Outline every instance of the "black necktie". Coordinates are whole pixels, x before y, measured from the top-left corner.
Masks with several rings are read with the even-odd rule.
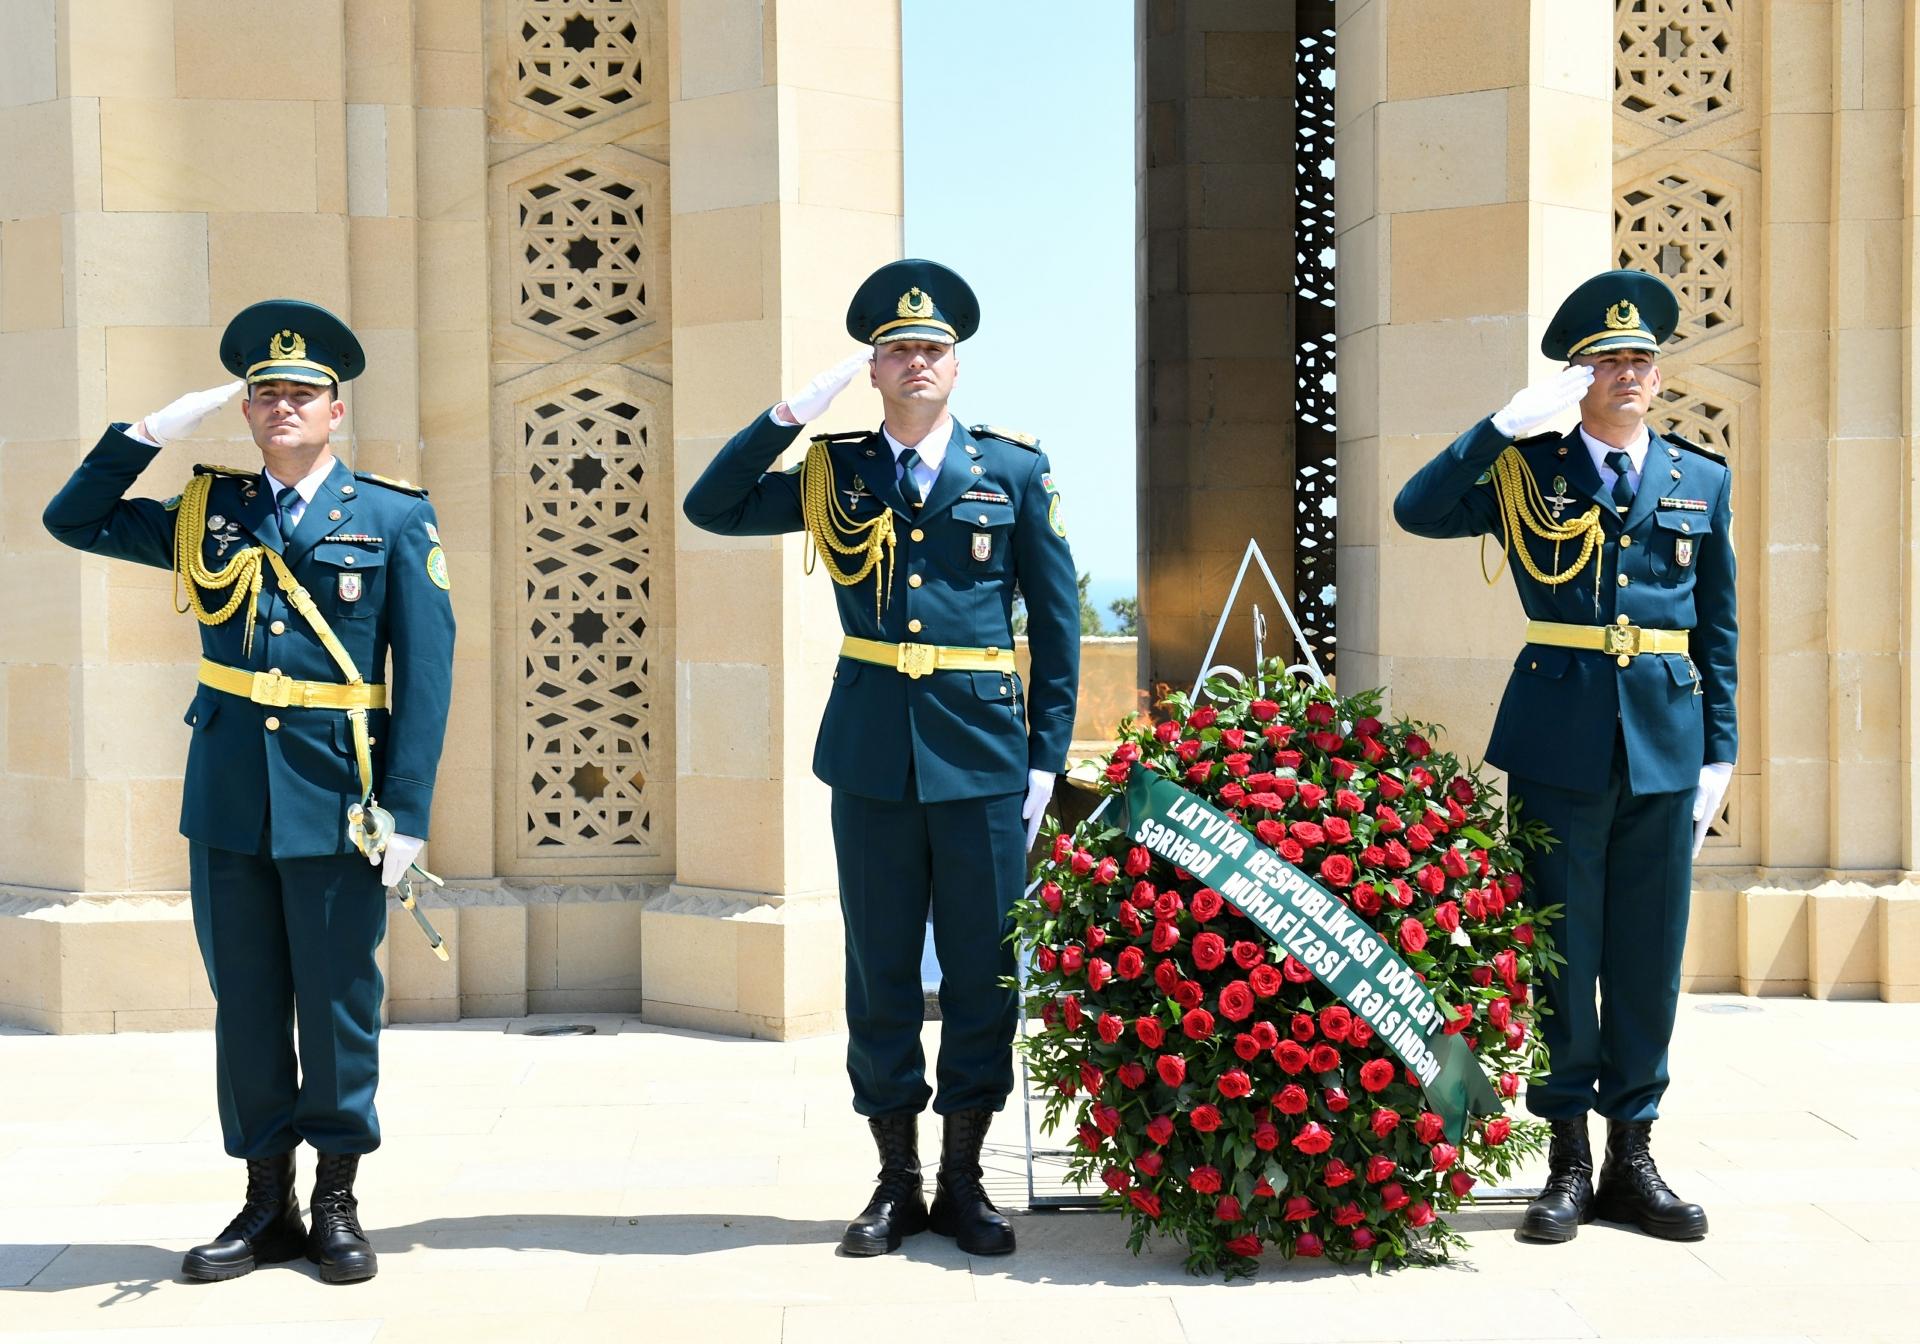
[[[1632,504],[1636,493],[1629,476],[1631,469],[1631,459],[1627,451],[1616,449],[1604,455],[1606,463],[1615,473],[1615,480],[1612,486],[1611,496],[1617,510],[1622,514],[1626,513]]]
[[[286,486],[276,492],[275,496],[278,521],[283,538],[290,536],[293,526],[290,511],[299,498],[297,488],[293,486]]]
[[[921,459],[916,450],[909,447],[900,454],[899,461],[903,469],[900,482],[901,491],[905,499],[913,508],[922,507],[923,499],[914,472]]]

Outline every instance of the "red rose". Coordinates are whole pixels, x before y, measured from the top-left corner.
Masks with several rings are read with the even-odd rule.
[[[1273,1097],[1274,1108],[1287,1115],[1298,1115],[1304,1113],[1309,1103],[1309,1097],[1304,1088],[1297,1084],[1289,1084]]]
[[[1134,1163],[1135,1170],[1144,1176],[1151,1178],[1159,1176],[1164,1166],[1164,1156],[1157,1152],[1148,1152],[1137,1157]]]
[[[1319,785],[1302,781],[1298,787],[1298,797],[1303,807],[1309,810],[1317,809],[1327,796],[1327,790]]]
[[[1191,1039],[1198,1041],[1208,1039],[1214,1032],[1214,1019],[1211,1013],[1205,1009],[1196,1007],[1184,1013],[1181,1024],[1184,1034]]]
[[[1310,1055],[1305,1047],[1292,1040],[1283,1040],[1274,1050],[1275,1061],[1283,1071],[1290,1075],[1298,1075],[1306,1066]]]
[[[1309,1121],[1292,1140],[1292,1146],[1302,1153],[1310,1156],[1322,1154],[1332,1146],[1333,1134],[1317,1121]]]
[[[1125,948],[1119,953],[1116,963],[1117,974],[1124,980],[1138,979],[1144,972],[1145,964],[1144,955],[1138,947],[1130,946]]]
[[[1463,1170],[1456,1169],[1449,1175],[1449,1189],[1456,1198],[1464,1198],[1471,1190],[1475,1182],[1474,1175]]]
[[[1155,954],[1164,954],[1173,950],[1180,942],[1180,934],[1176,925],[1168,921],[1162,921],[1155,924],[1150,940],[1150,945]]]
[[[1329,1187],[1338,1187],[1355,1179],[1355,1174],[1341,1159],[1330,1159],[1324,1168],[1323,1183]]]
[[[1250,1062],[1264,1052],[1254,1036],[1243,1031],[1234,1035],[1232,1046],[1235,1055],[1244,1062]]]
[[[1423,1111],[1416,1119],[1414,1126],[1414,1134],[1421,1144],[1432,1144],[1440,1139],[1444,1131],[1443,1121],[1437,1114],[1430,1111]]]
[[[1312,1015],[1305,1012],[1296,1012],[1292,1017],[1290,1023],[1290,1035],[1298,1042],[1305,1043],[1312,1040],[1316,1033],[1316,1024]]]
[[[1256,1005],[1253,992],[1246,981],[1235,979],[1220,990],[1219,1001],[1220,1011],[1228,1020],[1238,1022],[1244,1020],[1252,1014]]]
[[[1098,991],[1111,979],[1113,972],[1110,963],[1101,958],[1094,958],[1087,965],[1088,988],[1093,991]]]
[[[1408,774],[1409,782],[1416,788],[1423,791],[1430,789],[1435,781],[1433,777],[1424,767],[1416,766],[1409,770]]]
[[[1435,1212],[1429,1203],[1423,1201],[1413,1205],[1407,1215],[1408,1224],[1415,1228],[1421,1228],[1433,1222],[1436,1216]]]
[[[1155,725],[1154,734],[1156,740],[1162,744],[1170,744],[1179,735],[1179,724],[1172,721],[1163,721]]]
[[[1052,973],[1058,965],[1058,957],[1052,948],[1043,945],[1037,948],[1035,954],[1036,965],[1042,973]]]
[[[1400,1122],[1399,1114],[1391,1109],[1381,1108],[1375,1110],[1370,1118],[1370,1126],[1375,1136],[1383,1139],[1387,1137],[1396,1129]]]
[[[1190,904],[1190,913],[1195,920],[1204,923],[1217,916],[1225,904],[1219,893],[1210,888],[1202,887],[1194,892]]]
[[[1313,1200],[1301,1194],[1287,1198],[1283,1205],[1282,1218],[1286,1221],[1303,1221],[1312,1217],[1314,1212]]]
[[[1062,1002],[1062,1011],[1065,1024],[1069,1032],[1077,1033],[1080,1029],[1084,1018],[1082,1007],[1077,996],[1069,996]]]
[[[1380,1192],[1383,1206],[1387,1212],[1394,1212],[1410,1203],[1410,1198],[1398,1182],[1383,1186]]]
[[[1203,1165],[1192,1170],[1188,1178],[1188,1186],[1199,1194],[1215,1194],[1222,1188],[1222,1176],[1218,1169],[1210,1165]]]
[[[1063,890],[1056,882],[1048,881],[1042,885],[1039,892],[1042,903],[1050,912],[1058,914],[1061,909],[1063,902]]]
[[[1105,769],[1106,778],[1113,784],[1122,785],[1126,783],[1132,767],[1129,763],[1116,760],[1108,764]]]
[[[1157,898],[1157,893],[1150,882],[1143,880],[1134,883],[1126,899],[1127,905],[1139,909],[1150,909]]]
[[[1401,908],[1409,907],[1413,902],[1413,892],[1411,887],[1404,879],[1396,877],[1390,880],[1388,898],[1397,906]]]
[[[1146,1125],[1145,1131],[1149,1139],[1156,1144],[1165,1145],[1174,1135],[1174,1125],[1172,1119],[1166,1116],[1157,1116]]]
[[[1204,998],[1204,990],[1197,982],[1182,979],[1174,987],[1171,995],[1184,1010],[1198,1007]]]
[[[1313,983],[1314,978],[1313,973],[1302,963],[1292,956],[1288,955],[1282,959],[1280,968],[1283,978],[1290,983],[1299,984]]]
[[[1362,1065],[1360,1072],[1360,1080],[1363,1087],[1370,1093],[1377,1093],[1392,1083],[1395,1071],[1391,1061],[1376,1058],[1368,1061]]]
[[[1444,1172],[1454,1164],[1458,1157],[1458,1149],[1452,1144],[1438,1143],[1431,1146],[1430,1158],[1434,1172]]]
[[[1222,1074],[1216,1084],[1217,1089],[1222,1097],[1231,1100],[1247,1096],[1252,1090],[1252,1082],[1243,1070],[1233,1069]]]
[[[1361,1251],[1369,1250],[1376,1244],[1378,1239],[1375,1233],[1365,1227],[1357,1227],[1351,1232],[1351,1237],[1354,1248]]]
[[[1190,727],[1196,729],[1203,729],[1213,725],[1218,716],[1217,711],[1213,706],[1204,704],[1194,709],[1189,715],[1187,722]]]
[[[1511,1122],[1507,1117],[1501,1116],[1489,1121],[1485,1128],[1485,1134],[1486,1140],[1490,1145],[1497,1146],[1504,1144],[1510,1136],[1511,1128]]]
[[[1325,831],[1320,825],[1309,821],[1298,821],[1291,824],[1289,828],[1290,835],[1304,846],[1317,846],[1325,843],[1326,839]]]
[[[1224,1249],[1230,1254],[1245,1258],[1252,1258],[1260,1256],[1264,1247],[1256,1235],[1246,1234],[1228,1240],[1224,1245]]]
[[[1229,781],[1221,786],[1218,792],[1218,799],[1220,803],[1230,808],[1239,806],[1244,802],[1247,796],[1246,790],[1237,782]]]
[[[1120,1067],[1117,1071],[1117,1075],[1122,1084],[1129,1089],[1139,1089],[1147,1079],[1147,1072],[1142,1065],[1136,1062],[1128,1062]]]
[[[1349,886],[1353,881],[1355,874],[1355,868],[1351,858],[1341,854],[1329,854],[1322,861],[1319,868],[1319,873],[1329,886],[1338,889]]]
[[[1384,847],[1385,855],[1384,866],[1392,870],[1403,870],[1411,864],[1411,853],[1398,840],[1389,840]]]
[[[1252,1141],[1256,1149],[1263,1152],[1269,1152],[1278,1147],[1281,1137],[1278,1128],[1269,1122],[1261,1122],[1255,1126],[1252,1135]]]
[[[1323,727],[1333,724],[1335,717],[1334,705],[1326,701],[1313,701],[1305,707],[1305,718],[1309,724],[1318,727]]]
[[[1183,775],[1190,786],[1197,789],[1205,785],[1212,771],[1212,765],[1206,762],[1199,762],[1187,767]]]
[[[1354,837],[1350,823],[1342,816],[1332,816],[1327,818],[1322,827],[1329,843],[1344,845],[1351,843]]]
[[[1175,755],[1183,763],[1194,763],[1204,746],[1198,739],[1187,739],[1178,743],[1175,749]]]
[[[1309,734],[1309,741],[1319,750],[1329,753],[1337,752],[1345,742],[1340,734],[1330,731],[1321,731]]]
[[[1515,941],[1523,945],[1531,946],[1534,941],[1533,925],[1524,923],[1515,927],[1512,935]]]
[[[1153,979],[1156,986],[1163,994],[1171,994],[1180,981],[1179,970],[1171,961],[1161,960],[1154,966]]]
[[[1208,1133],[1213,1132],[1220,1127],[1222,1120],[1219,1110],[1210,1104],[1203,1104],[1194,1108],[1189,1117],[1190,1124],[1197,1132]]]
[[[1248,983],[1258,997],[1269,998],[1280,991],[1282,987],[1282,978],[1279,970],[1271,965],[1263,964],[1252,969],[1248,974]]]
[[[1265,1021],[1255,1022],[1251,1030],[1251,1034],[1262,1050],[1272,1050],[1279,1040],[1277,1031],[1272,1023]]]
[[[1318,1023],[1321,1033],[1331,1041],[1340,1042],[1347,1039],[1353,1020],[1352,1012],[1343,1005],[1335,1004],[1321,1011],[1318,1017]]]
[[[1278,847],[1286,838],[1285,829],[1280,822],[1270,819],[1262,819],[1254,823],[1254,832],[1261,842],[1271,847]],[[1255,795],[1256,799],[1262,795]]]
[[[1142,846],[1135,845],[1129,849],[1123,869],[1129,877],[1141,878],[1149,871],[1152,860],[1151,852]]]
[[[1134,1020],[1134,1031],[1141,1043],[1150,1049],[1157,1049],[1164,1041],[1164,1026],[1156,1017],[1142,1016]]]
[[[1323,1101],[1329,1111],[1336,1114],[1342,1113],[1350,1107],[1351,1101],[1345,1089],[1340,1087],[1331,1087],[1323,1090]]]
[[[1482,921],[1486,918],[1487,910],[1484,898],[1480,890],[1474,889],[1467,893],[1464,902],[1464,910],[1467,917],[1476,922]]]
[[[1101,1136],[1098,1128],[1090,1124],[1083,1124],[1078,1127],[1078,1139],[1083,1148],[1089,1153],[1097,1152],[1100,1146]]]
[[[1240,1202],[1235,1196],[1227,1195],[1218,1200],[1215,1207],[1215,1216],[1218,1221],[1229,1223],[1238,1222],[1243,1218]]]
[[[1244,777],[1250,770],[1250,757],[1245,752],[1230,752],[1223,761],[1230,775],[1237,777]]]
[[[1460,908],[1456,902],[1449,900],[1436,906],[1433,911],[1435,924],[1441,930],[1450,934],[1459,928],[1461,920]]]
[[[1516,1073],[1509,1071],[1501,1074],[1498,1086],[1499,1093],[1503,1098],[1510,1099],[1516,1097],[1519,1087],[1519,1078]]]
[[[1235,963],[1243,969],[1249,969],[1264,962],[1266,958],[1264,950],[1256,943],[1246,940],[1237,940],[1232,944],[1231,954]]]
[[[1151,1219],[1159,1219],[1162,1209],[1160,1197],[1143,1187],[1137,1187],[1129,1192],[1129,1199],[1135,1209]]]
[[[1125,1031],[1125,1021],[1112,1014],[1103,1012],[1096,1022],[1096,1029],[1101,1039],[1108,1044],[1114,1044]]]
[[[1349,1031],[1349,1044],[1357,1048],[1363,1048],[1373,1039],[1374,1033],[1372,1028],[1364,1020],[1356,1018]]]
[[[1438,896],[1445,887],[1446,877],[1439,867],[1428,863],[1417,875],[1416,880],[1421,889],[1430,896]]]
[[[1217,968],[1225,961],[1227,946],[1224,939],[1217,933],[1206,931],[1195,936],[1191,945],[1191,954],[1195,965],[1202,970],[1212,970]]]
[[[1341,1063],[1337,1048],[1323,1042],[1313,1046],[1309,1053],[1308,1070],[1316,1074],[1325,1074],[1337,1069]]]
[[[1398,933],[1400,945],[1409,953],[1418,953],[1426,947],[1427,935],[1424,925],[1417,919],[1409,917],[1401,922]]]
[[[1186,1070],[1186,1061],[1182,1056],[1163,1054],[1156,1059],[1156,1070],[1162,1082],[1169,1087],[1177,1088],[1184,1082]]]
[[[1459,1034],[1474,1020],[1475,1006],[1469,1002],[1458,1005],[1451,1020],[1444,1025],[1443,1030],[1446,1034]]]
[[[1123,1168],[1109,1166],[1102,1171],[1102,1180],[1108,1189],[1117,1193],[1126,1191],[1132,1183],[1132,1175]]]
[[[1277,703],[1266,699],[1254,699],[1249,706],[1249,714],[1256,722],[1265,723],[1269,722],[1277,716],[1280,707]]]
[[[1324,1242],[1319,1236],[1310,1232],[1301,1232],[1295,1240],[1293,1250],[1295,1256],[1302,1258],[1320,1258],[1324,1253]]]
[[[1115,919],[1130,937],[1139,938],[1143,931],[1143,925],[1137,910],[1130,903],[1122,902]]]
[[[1378,914],[1382,908],[1382,902],[1378,889],[1370,883],[1356,884],[1351,893],[1351,900],[1354,908],[1362,914],[1370,917]]]
[[[1290,864],[1298,865],[1304,861],[1304,849],[1299,842],[1291,838],[1287,838],[1279,841],[1275,848],[1280,857]]]
[[[1471,869],[1464,855],[1457,849],[1449,848],[1442,855],[1442,865],[1448,875],[1457,879],[1465,878]]]
[[[1390,802],[1403,796],[1406,791],[1405,785],[1391,775],[1383,773],[1378,776],[1378,788],[1379,796],[1384,800]]]
[[[1431,746],[1425,739],[1418,735],[1409,733],[1404,740],[1404,748],[1408,754],[1417,758],[1423,758],[1430,754]]]
[[[1051,853],[1052,862],[1056,865],[1066,861],[1073,848],[1072,837],[1066,833],[1056,834]]]
[[[1095,1104],[1090,1110],[1097,1127],[1102,1134],[1110,1136],[1116,1133],[1120,1125],[1120,1114],[1116,1107],[1105,1104]]]
[[[1159,892],[1154,899],[1153,912],[1157,919],[1167,921],[1175,920],[1184,908],[1180,895],[1177,891],[1169,889]]]
[[[1246,733],[1244,729],[1235,727],[1222,730],[1221,741],[1233,752],[1240,752],[1245,745]]]
[[[1334,1210],[1332,1220],[1337,1227],[1354,1227],[1365,1221],[1365,1213],[1357,1202],[1350,1201]]]
[[[1061,949],[1059,959],[1060,970],[1069,975],[1077,973],[1084,967],[1085,949],[1077,944],[1068,944]]]
[[[1072,852],[1069,866],[1074,874],[1083,876],[1092,871],[1095,861],[1090,853],[1084,849],[1077,849]]]

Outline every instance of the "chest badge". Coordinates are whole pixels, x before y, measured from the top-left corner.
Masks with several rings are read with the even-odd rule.
[[[341,601],[349,603],[356,602],[362,597],[364,590],[363,575],[356,572],[343,572],[338,577],[338,596]]]
[[[1675,538],[1674,558],[1677,566],[1685,568],[1692,566],[1694,556],[1694,539],[1686,537]]]
[[[1546,497],[1545,502],[1550,505],[1552,516],[1555,521],[1560,521],[1565,508],[1573,502],[1567,494],[1568,482],[1564,476],[1556,475],[1553,479],[1554,494]]]
[[[972,532],[970,554],[975,562],[986,562],[991,558],[992,550],[992,534],[988,532]]]
[[[207,519],[208,538],[214,543],[216,558],[224,558],[229,548],[241,543],[241,530],[238,524],[231,522],[216,514]]]

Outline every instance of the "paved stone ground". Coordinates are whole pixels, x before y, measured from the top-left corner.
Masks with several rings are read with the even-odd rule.
[[[300,1262],[224,1284],[189,1284],[176,1278],[181,1251],[219,1230],[237,1205],[243,1172],[219,1150],[208,1033],[59,1038],[0,1033],[0,1339],[410,1344],[426,1341],[750,1341],[1119,1339],[1127,1341],[1655,1340],[1883,1341],[1920,1339],[1920,1006],[1709,997],[1682,1003],[1672,1091],[1655,1149],[1678,1190],[1708,1205],[1714,1233],[1697,1245],[1670,1245],[1597,1224],[1563,1248],[1516,1243],[1517,1207],[1485,1207],[1462,1218],[1473,1249],[1453,1267],[1372,1276],[1325,1266],[1271,1267],[1250,1284],[1192,1281],[1169,1246],[1129,1256],[1116,1218],[1096,1213],[1023,1214],[1016,1221],[1022,1250],[1012,1259],[971,1260],[932,1234],[879,1261],[839,1258],[835,1240],[863,1198],[874,1162],[863,1128],[847,1108],[840,1039],[781,1044],[713,1038],[602,1018],[593,1037],[532,1038],[525,1020],[392,1029],[385,1038],[384,1148],[366,1164],[359,1190],[383,1270],[371,1284],[330,1288]],[[993,1137],[1002,1193],[1020,1195],[1017,1108]]]

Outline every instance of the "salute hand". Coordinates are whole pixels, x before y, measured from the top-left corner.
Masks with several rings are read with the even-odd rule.
[[[829,370],[818,375],[782,403],[787,416],[794,423],[805,424],[824,413],[836,397],[860,370],[870,365],[873,351],[868,348],[849,356]]]
[[[1532,385],[1515,394],[1510,402],[1491,417],[1494,428],[1506,438],[1517,439],[1526,437],[1542,429],[1583,398],[1594,377],[1592,366],[1576,365],[1560,371],[1551,378]]]
[[[245,385],[241,379],[219,387],[187,394],[145,417],[140,425],[145,437],[158,446],[187,437],[209,416],[229,402]]]

